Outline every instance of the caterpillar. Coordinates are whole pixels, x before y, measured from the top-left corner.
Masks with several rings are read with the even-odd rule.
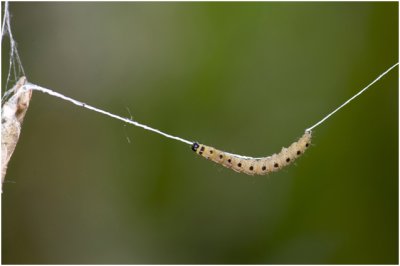
[[[277,171],[290,164],[303,154],[310,145],[312,134],[310,130],[307,130],[299,140],[293,143],[287,148],[283,147],[279,153],[266,157],[259,158],[247,157],[229,153],[216,149],[216,148],[194,142],[191,147],[195,153],[209,160],[240,173],[244,173],[250,175],[265,175]]]

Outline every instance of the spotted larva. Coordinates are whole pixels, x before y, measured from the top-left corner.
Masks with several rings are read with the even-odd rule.
[[[214,162],[220,164],[237,172],[241,172],[250,175],[264,175],[279,170],[288,165],[304,153],[306,149],[310,146],[311,140],[311,131],[306,131],[302,137],[298,141],[291,144],[288,148],[284,148],[277,154],[266,157],[258,158],[246,157],[225,152],[196,142],[192,144],[192,150],[201,156]]]

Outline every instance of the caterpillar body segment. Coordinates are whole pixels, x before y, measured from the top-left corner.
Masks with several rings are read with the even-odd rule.
[[[266,157],[258,158],[246,157],[228,153],[206,145],[200,144],[196,142],[192,144],[192,150],[201,156],[225,167],[240,173],[244,173],[250,175],[265,175],[277,171],[290,164],[296,159],[303,154],[310,145],[311,141],[311,131],[306,131],[302,137],[297,141],[293,143],[287,148],[283,147],[279,153]]]

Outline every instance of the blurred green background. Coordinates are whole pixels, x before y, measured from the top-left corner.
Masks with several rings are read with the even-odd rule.
[[[398,264],[398,67],[364,94],[314,131],[313,146],[296,164],[268,176],[251,177],[231,171],[194,155],[189,146],[123,123],[38,92],[34,93],[17,148],[10,163],[2,196],[2,262],[11,264],[108,263],[232,263],[292,263],[361,263]],[[304,131],[366,85],[398,60],[398,2],[340,3],[292,3],[288,2],[240,3],[11,3],[12,25],[22,61],[29,81],[55,90],[97,107],[129,117],[128,107],[134,119],[172,134],[244,155],[267,156],[298,139]],[[2,83],[4,87],[8,64],[7,37],[2,50]]]

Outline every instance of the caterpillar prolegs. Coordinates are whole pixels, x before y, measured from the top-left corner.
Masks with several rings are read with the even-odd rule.
[[[293,143],[287,148],[283,147],[279,153],[266,157],[258,158],[246,157],[229,153],[195,142],[192,145],[192,150],[201,156],[214,162],[220,164],[237,172],[244,173],[250,175],[265,175],[269,173],[277,171],[290,164],[296,159],[303,154],[310,145],[311,141],[311,131],[306,131],[302,137],[298,141]]]

